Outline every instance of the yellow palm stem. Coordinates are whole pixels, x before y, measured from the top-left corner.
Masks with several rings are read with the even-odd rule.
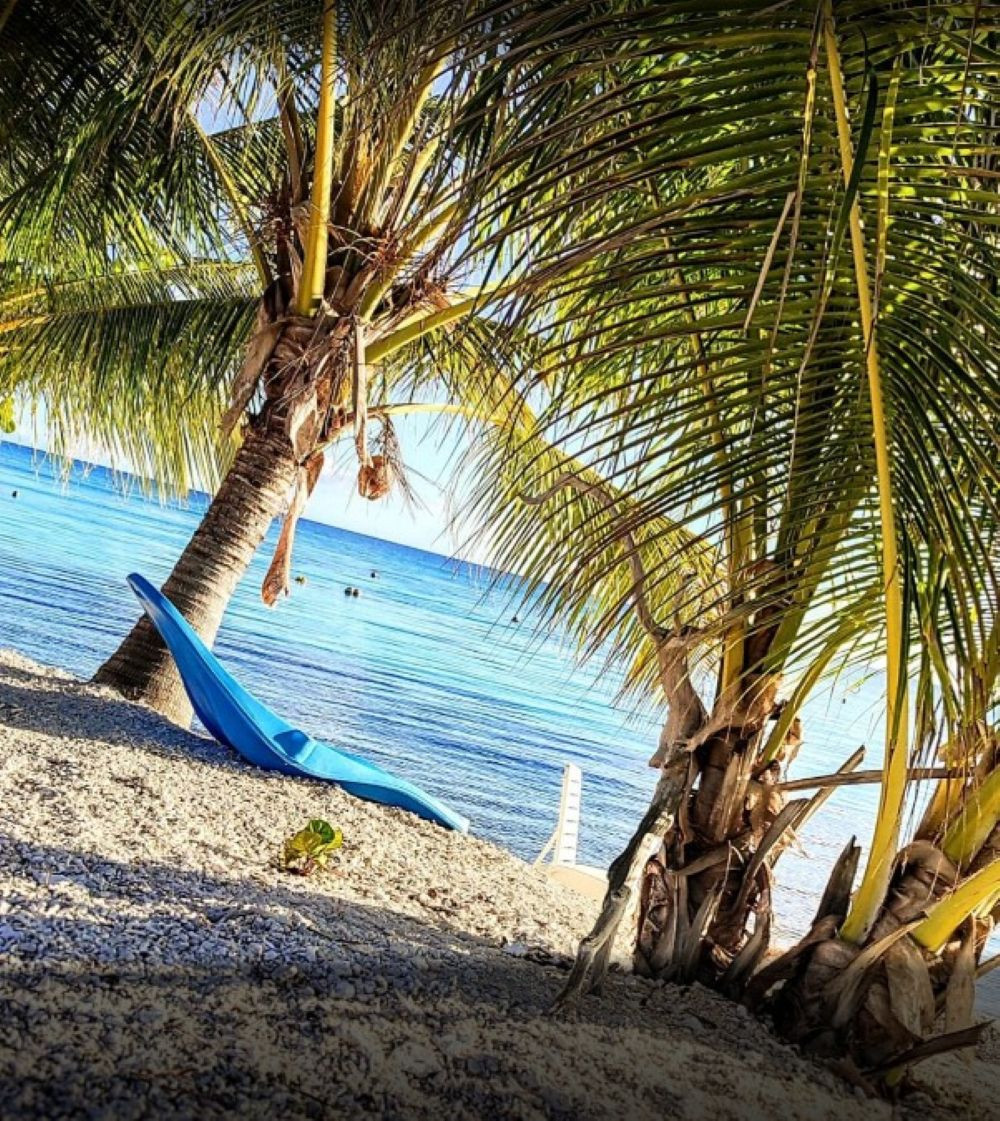
[[[860,943],[869,931],[883,903],[899,841],[899,833],[907,782],[908,708],[904,661],[903,603],[893,505],[887,418],[884,403],[860,210],[856,199],[850,208],[849,223],[858,301],[865,352],[877,470],[882,538],[882,571],[884,584],[887,651],[887,709],[885,755],[879,811],[865,874],[840,933],[846,940]],[[850,181],[853,165],[851,132],[830,0],[825,0],[823,32],[845,185]]]
[[[505,423],[507,418],[502,412],[493,412],[476,408],[470,405],[452,404],[428,402],[403,402],[399,403],[372,407],[368,411],[368,415],[375,418],[417,415],[455,415],[499,426]],[[337,438],[341,437],[349,430],[346,424],[336,432]],[[353,423],[353,414],[347,417],[349,423]]]
[[[366,353],[366,362],[370,365],[375,365],[404,346],[416,341],[432,331],[444,327],[465,317],[482,304],[485,293],[485,289],[449,307],[410,321],[368,346]]]
[[[296,313],[302,316],[310,315],[320,303],[324,293],[333,172],[335,109],[335,89],[337,46],[337,10],[335,0],[324,0],[321,78],[310,213],[307,229],[303,269],[296,301]]]
[[[479,410],[473,407],[459,404],[453,404],[426,402],[408,402],[380,407],[372,410],[373,415],[386,415],[390,416],[422,414],[447,415],[459,415],[486,420],[497,423],[501,420],[500,415]]]
[[[998,769],[969,797],[944,837],[942,848],[946,855],[960,867],[967,866],[978,853],[1000,819],[1000,769]]]
[[[912,932],[912,936],[931,953],[940,952],[960,925],[971,915],[979,911],[983,904],[994,898],[1000,889],[1000,861],[996,861],[971,876],[952,893],[941,900],[931,909],[927,917]]]

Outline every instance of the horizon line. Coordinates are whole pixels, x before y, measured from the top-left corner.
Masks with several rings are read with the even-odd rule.
[[[0,436],[0,449],[5,445],[20,448],[42,459],[66,463],[71,468],[78,466],[87,474],[94,471],[102,471],[113,477],[124,477],[135,483],[135,489],[144,494],[154,492],[160,505],[180,507],[188,506],[192,498],[204,500],[209,505],[214,497],[211,492],[192,486],[183,494],[161,486],[157,481],[134,470],[92,460],[82,456],[64,455],[19,438],[17,432]],[[513,576],[482,562],[464,557],[455,552],[448,552],[414,545],[339,525],[333,522],[303,515],[299,522],[333,529],[342,533],[443,559],[448,562],[465,565],[501,576]]]

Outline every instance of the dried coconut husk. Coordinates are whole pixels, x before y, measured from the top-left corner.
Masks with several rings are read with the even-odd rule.
[[[958,868],[939,848],[927,841],[915,841],[900,853],[882,913],[872,929],[869,940],[877,940],[904,924],[921,916],[939,899],[948,893],[955,885],[959,876]]]
[[[772,823],[777,818],[785,804],[784,794],[776,788],[777,776],[769,769],[757,780],[749,783],[747,794],[747,805],[750,828],[755,840],[761,840]]]
[[[383,498],[391,491],[394,479],[394,473],[390,465],[384,456],[377,454],[372,456],[369,464],[362,464],[359,469],[358,478],[358,489],[360,496],[373,501]]]
[[[734,728],[726,733],[707,741],[699,751],[700,777],[691,808],[691,823],[697,835],[708,844],[718,844],[735,833],[745,810],[747,793],[753,761],[753,746],[741,739]]]

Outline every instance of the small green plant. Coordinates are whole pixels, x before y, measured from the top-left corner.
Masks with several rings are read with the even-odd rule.
[[[343,842],[342,832],[322,819],[311,819],[306,827],[287,839],[284,844],[283,851],[282,867],[286,871],[305,876],[327,865],[333,852],[340,848]]]

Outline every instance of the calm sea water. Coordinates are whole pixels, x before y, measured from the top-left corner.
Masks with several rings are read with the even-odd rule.
[[[581,862],[604,866],[620,851],[646,806],[655,778],[645,763],[655,745],[659,725],[615,706],[617,682],[594,667],[579,666],[559,634],[540,634],[529,611],[513,624],[511,591],[496,588],[485,571],[447,558],[304,520],[299,527],[294,568],[309,581],[273,611],[263,607],[258,592],[271,552],[262,548],[230,605],[214,649],[239,680],[279,712],[314,735],[392,768],[449,802],[472,820],[473,831],[531,860],[554,828],[563,764],[574,761],[583,771]],[[207,499],[196,495],[186,504],[164,505],[124,489],[106,469],[77,467],[64,479],[55,464],[29,449],[5,443],[0,452],[0,644],[87,678],[111,652],[140,613],[124,577],[135,569],[160,584],[196,526]],[[780,934],[787,937],[806,929],[834,858],[853,833],[865,840],[877,802],[877,787],[854,787],[838,790],[778,865]],[[806,736],[795,775],[833,771],[860,743],[872,744],[866,765],[878,766],[881,731],[881,683],[855,676],[814,697],[803,714]],[[358,599],[343,596],[349,583],[363,589]]]

